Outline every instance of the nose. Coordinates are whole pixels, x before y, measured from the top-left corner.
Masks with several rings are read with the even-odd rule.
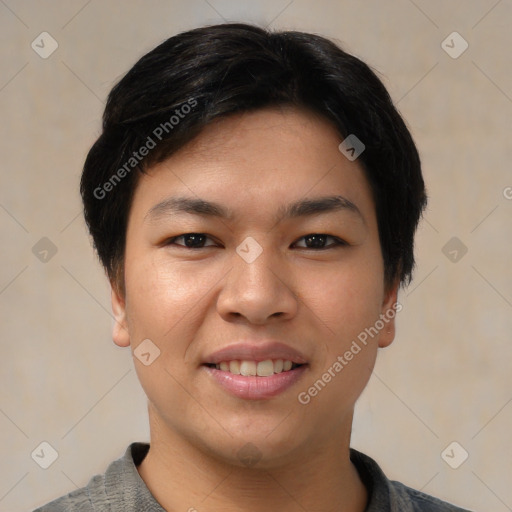
[[[242,317],[252,324],[266,324],[273,318],[279,318],[283,321],[292,318],[298,310],[298,296],[293,290],[293,275],[283,265],[285,264],[278,260],[278,255],[272,254],[271,249],[265,248],[254,261],[247,262],[234,251],[232,268],[228,273],[222,289],[218,297],[217,308],[220,315],[227,321]]]

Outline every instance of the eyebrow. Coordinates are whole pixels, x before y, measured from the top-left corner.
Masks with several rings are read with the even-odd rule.
[[[144,221],[153,222],[161,219],[165,217],[185,213],[201,216],[233,220],[235,216],[233,211],[217,203],[198,198],[186,197],[169,197],[153,206],[145,215]],[[302,199],[280,207],[277,212],[275,220],[276,223],[280,222],[285,219],[301,217],[333,212],[346,211],[357,214],[365,224],[365,220],[360,210],[353,202],[342,196],[341,195]]]

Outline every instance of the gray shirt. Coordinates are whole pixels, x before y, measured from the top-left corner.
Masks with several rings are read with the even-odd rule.
[[[137,468],[147,454],[150,444],[136,442],[129,445],[124,455],[110,464],[104,474],[93,476],[87,485],[34,510],[33,512],[69,512],[73,511],[88,512],[166,512],[152,495],[139,474]],[[363,453],[351,448],[350,453],[351,460],[357,469],[368,491],[368,505],[365,512],[470,512],[408,487],[398,482],[389,480],[375,461]]]

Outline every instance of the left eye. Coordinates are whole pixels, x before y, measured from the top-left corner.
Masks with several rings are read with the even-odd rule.
[[[345,241],[331,235],[323,234],[310,234],[298,239],[301,240],[305,240],[306,245],[305,249],[320,249],[318,250],[333,248],[337,246],[341,246],[348,245]],[[205,246],[203,245],[206,239],[212,239],[203,233],[188,233],[169,239],[164,245],[176,245],[191,249],[199,249],[210,246]],[[335,242],[325,246],[324,244],[328,238],[333,239]],[[178,239],[182,239],[186,242],[184,245],[175,243]]]
[[[300,238],[300,240],[305,240],[307,244],[311,243],[313,245],[305,247],[307,249],[329,249],[338,246],[348,245],[345,241],[334,236],[325,234],[310,234]],[[324,243],[328,238],[333,239],[335,243],[330,243],[332,244],[323,247]]]

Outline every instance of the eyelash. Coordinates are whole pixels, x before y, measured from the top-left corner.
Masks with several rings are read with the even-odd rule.
[[[319,236],[333,239],[336,242],[332,244],[325,247],[316,248],[314,247],[301,247],[301,249],[320,251],[349,245],[347,242],[335,236],[321,233],[311,233],[298,239],[301,240],[314,236]],[[205,249],[209,247],[213,247],[213,245],[208,246],[204,247],[186,247],[188,246],[174,243],[178,239],[183,238],[191,235],[204,236],[211,239],[210,237],[203,233],[199,233],[191,232],[192,233],[187,233],[171,238],[167,240],[162,244],[165,246],[176,245],[185,249],[194,250],[198,250]]]

